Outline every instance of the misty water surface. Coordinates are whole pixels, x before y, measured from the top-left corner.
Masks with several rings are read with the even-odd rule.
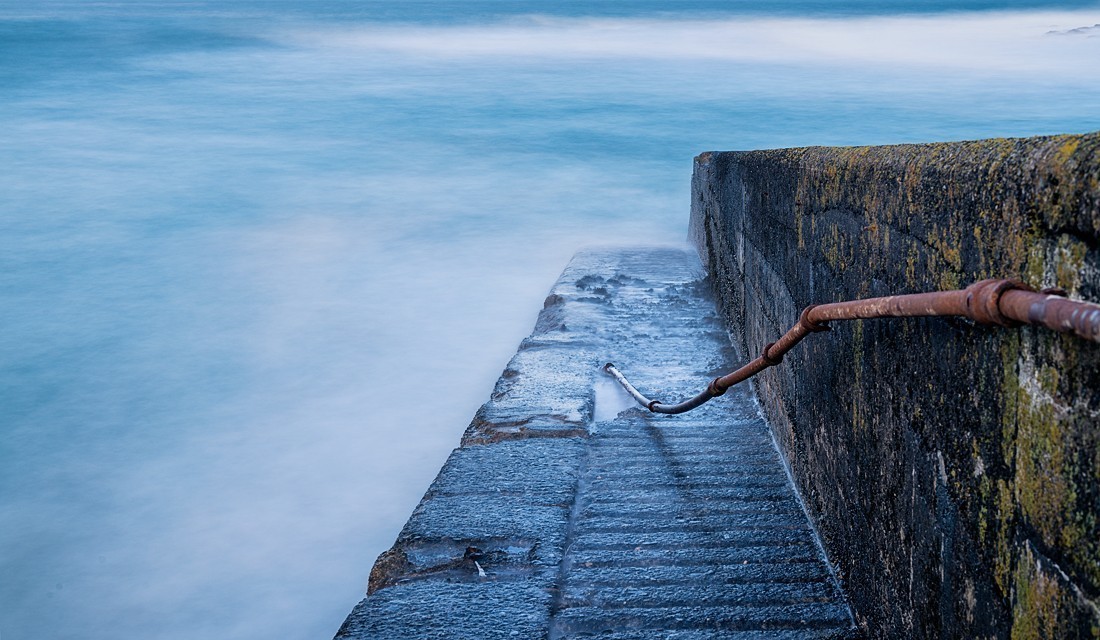
[[[686,234],[691,157],[703,151],[819,144],[872,144],[1089,131],[1100,128],[1100,10],[1096,3],[1022,2],[931,2],[406,2],[0,2],[0,639],[330,638],[363,591],[372,559],[389,545],[529,327],[547,291],[574,250],[589,244],[682,242]]]

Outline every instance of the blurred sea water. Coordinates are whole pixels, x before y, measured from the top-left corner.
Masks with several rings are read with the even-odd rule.
[[[388,547],[534,319],[546,292],[575,249],[592,244],[684,242],[692,157],[702,151],[812,145],[880,144],[1100,130],[1100,5],[1094,2],[776,1],[236,0],[181,2],[2,1],[0,18],[0,638],[329,638],[362,594],[373,557]]]

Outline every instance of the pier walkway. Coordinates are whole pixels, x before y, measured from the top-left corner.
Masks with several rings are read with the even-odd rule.
[[[596,249],[577,254],[553,289],[533,331],[518,352],[391,549],[382,555],[371,574],[368,596],[352,611],[336,638],[520,638],[636,640],[673,639],[841,638],[851,636],[852,618],[747,385],[689,414],[662,417],[637,408],[598,367],[611,360],[652,397],[674,402],[697,392],[707,381],[736,364],[695,254],[684,249]]]

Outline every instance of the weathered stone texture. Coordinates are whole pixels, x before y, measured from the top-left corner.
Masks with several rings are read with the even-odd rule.
[[[779,366],[760,375],[754,383],[832,558],[838,566],[860,625],[874,637],[1098,638],[1100,628],[1100,345],[1034,328],[1011,330],[976,326],[955,318],[837,322],[832,332],[811,336]],[[860,148],[813,148],[701,154],[694,167],[691,234],[711,272],[728,325],[745,357],[754,356],[796,321],[801,309],[812,303],[959,287],[987,277],[1016,277],[1035,287],[1061,286],[1073,297],[1100,301],[1100,133],[1039,138]]]
[[[380,556],[371,574],[368,596],[352,612],[336,637],[343,639],[453,638],[467,640],[509,638],[563,640],[585,638],[719,640],[844,638],[853,628],[850,614],[748,388],[744,388],[687,416],[658,416],[621,402],[625,395],[598,367],[612,358],[649,390],[672,398],[693,394],[729,363],[729,345],[697,258],[681,248],[586,251],[575,257],[547,299],[533,334],[525,341],[390,550]]]

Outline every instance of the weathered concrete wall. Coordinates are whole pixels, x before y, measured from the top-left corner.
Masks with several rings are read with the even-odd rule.
[[[1032,328],[1016,330],[983,327],[952,319],[838,322],[831,333],[813,335],[756,382],[759,395],[845,585],[860,625],[873,637],[1098,638],[1100,628],[1100,345]],[[702,154],[695,161],[691,233],[715,279],[721,305],[743,355],[755,355],[796,321],[800,310],[811,303],[957,287],[988,277],[1017,277],[1036,287],[1060,286],[1072,296],[1100,301],[1100,134],[1007,140],[856,148],[814,148]]]

